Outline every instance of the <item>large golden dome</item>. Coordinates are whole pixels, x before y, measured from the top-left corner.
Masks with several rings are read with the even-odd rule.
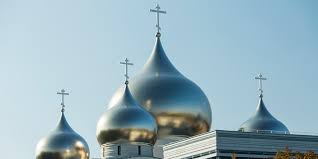
[[[36,159],[89,159],[89,149],[88,145],[84,139],[71,128],[69,124],[68,124],[63,112],[62,113],[62,114],[59,122],[56,129],[53,131],[47,136],[41,139],[38,143],[36,149]]]
[[[210,104],[204,92],[194,83],[181,74],[172,64],[167,57],[162,47],[160,40],[160,32],[157,36],[155,45],[151,55],[147,62],[139,74],[131,80],[130,88],[133,96],[136,100],[140,104],[154,116],[158,125],[158,137],[183,136],[191,136],[206,132],[210,130],[212,119]],[[116,99],[116,94],[120,94],[124,89],[120,88],[110,102],[113,103],[119,99]]]
[[[100,145],[108,143],[147,143],[152,145],[155,143],[157,136],[157,125],[155,120],[150,113],[136,103],[131,94],[128,87],[127,83],[125,87],[122,88],[121,92],[116,94],[113,98],[117,100],[110,103],[111,106],[102,116],[98,122],[97,127],[96,135],[98,141]]]

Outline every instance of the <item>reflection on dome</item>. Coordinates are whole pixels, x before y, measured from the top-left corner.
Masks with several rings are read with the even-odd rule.
[[[131,80],[130,86],[132,94],[136,100],[156,118],[158,126],[158,133],[159,137],[178,136],[192,136],[209,131],[212,120],[211,110],[209,102],[203,91],[194,83],[181,74],[171,63],[165,53],[161,44],[159,35],[157,38],[154,48],[150,57],[140,73]],[[112,99],[112,101],[116,101],[116,94],[122,92],[122,88],[120,88]]]
[[[197,134],[203,133],[209,131],[207,128],[209,127],[206,122],[202,121],[200,116],[194,117],[190,114],[174,113],[161,113],[163,114],[158,114],[156,117],[158,124],[162,126],[161,131],[160,133],[167,134],[180,134],[184,133],[181,131],[185,131],[194,134],[199,133]],[[176,129],[171,129],[171,127],[175,128]]]
[[[45,137],[39,141],[39,142],[36,149],[36,159],[89,159],[89,149],[88,145],[85,140],[72,129],[67,122],[63,112],[61,118],[56,129],[50,133],[47,137]]]
[[[113,143],[120,143],[139,142],[147,143],[149,142],[153,142],[155,141],[151,141],[155,138],[155,134],[154,133],[149,131],[150,130],[142,129],[132,129],[126,128],[128,129],[124,129],[120,130],[118,129],[103,131],[101,133],[98,137],[98,140],[102,142],[100,144],[108,143],[112,142]]]

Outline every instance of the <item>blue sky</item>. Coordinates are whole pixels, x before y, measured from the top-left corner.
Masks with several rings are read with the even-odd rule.
[[[150,54],[155,38],[155,15],[148,10],[155,7],[157,1],[145,0],[130,1],[116,0],[57,0],[53,1],[33,0],[0,0],[0,88],[0,105],[1,109],[0,122],[2,129],[0,137],[1,141],[2,158],[34,158],[34,152],[37,141],[55,128],[60,115],[60,97],[55,93],[63,87],[71,93],[66,99],[66,117],[73,128],[85,138],[89,144],[92,157],[99,157],[99,148],[95,135],[97,121],[106,108],[108,102],[114,92],[124,81],[124,67],[118,64],[127,56],[135,65],[130,71],[132,76],[140,70]],[[318,133],[316,121],[318,90],[318,0],[269,0],[265,1],[247,0],[173,0],[161,0],[159,5],[169,13],[161,17],[162,33],[162,42],[168,56],[180,72],[195,82],[204,90],[210,101],[213,113],[213,129],[235,130],[254,113],[258,100],[258,83],[253,79],[260,71],[270,80],[264,81],[264,102],[272,114],[284,123],[293,132],[305,132]]]

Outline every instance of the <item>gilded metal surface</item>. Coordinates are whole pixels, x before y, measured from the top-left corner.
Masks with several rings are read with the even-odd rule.
[[[129,142],[144,143],[154,144],[156,140],[157,136],[157,125],[155,119],[143,108],[136,103],[131,94],[127,85],[126,85],[121,92],[119,92],[113,97],[117,101],[113,101],[109,104],[113,106],[107,110],[102,116],[99,121],[97,125],[97,131],[96,133],[97,139],[100,145],[107,143],[125,143]]]
[[[270,114],[270,113],[266,108],[265,106],[261,95],[258,106],[256,112],[252,117],[242,124],[239,130],[242,131],[247,132],[251,132],[270,133],[285,134],[289,134],[289,131],[287,127]]]
[[[61,118],[56,129],[47,136],[40,140],[38,144],[37,143],[36,154],[36,159],[89,159],[89,149],[88,145],[84,139],[73,130],[67,122],[65,118],[64,113],[62,113]]]
[[[182,75],[172,64],[167,57],[162,47],[159,36],[157,36],[156,42],[154,48],[150,57],[141,72],[134,78],[130,82],[130,87],[132,94],[136,100],[138,102],[155,117],[158,125],[158,137],[181,136],[192,136],[209,131],[212,118],[210,105],[207,98],[201,89],[194,83]],[[120,88],[110,102],[115,104],[118,99],[115,97],[124,90]],[[113,104],[109,104],[110,108],[113,107]]]

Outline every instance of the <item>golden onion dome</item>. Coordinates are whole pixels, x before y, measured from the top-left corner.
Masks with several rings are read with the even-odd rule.
[[[158,125],[158,137],[162,138],[174,136],[192,136],[206,132],[210,130],[212,119],[212,114],[209,102],[203,91],[194,83],[181,74],[173,65],[169,60],[165,53],[160,40],[160,33],[158,33],[154,47],[150,57],[140,73],[131,80],[130,88],[133,96],[139,104],[140,104],[154,116]],[[118,100],[117,95],[122,93],[123,89],[119,88],[111,100],[110,108],[115,105],[111,103],[117,103]]]
[[[239,130],[245,132],[253,132],[266,133],[285,134],[289,134],[289,131],[287,127],[281,122],[271,115],[269,111],[267,110],[263,101],[263,96],[261,93],[258,106],[254,115],[242,124]]]
[[[47,136],[41,139],[38,143],[36,149],[36,159],[89,159],[89,149],[88,145],[84,139],[71,128],[66,119],[63,112],[62,113],[62,114],[59,122],[55,130],[53,131]]]
[[[150,113],[149,113],[136,103],[130,92],[127,82],[121,93],[117,93],[113,98],[115,98],[116,102],[111,103],[112,107],[107,110],[101,117],[97,125],[97,129],[96,133],[97,139],[100,145],[108,143],[147,143],[152,145],[155,143],[157,136],[157,125],[155,120]]]

